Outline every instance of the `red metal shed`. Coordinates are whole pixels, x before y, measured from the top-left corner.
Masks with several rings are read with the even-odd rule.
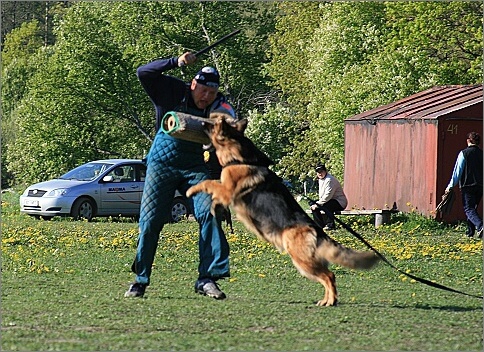
[[[463,85],[435,87],[410,96],[390,104],[361,113],[345,120],[345,156],[344,189],[349,201],[348,208],[363,209],[390,209],[395,203],[398,210],[406,212],[415,211],[428,216],[437,217],[435,210],[450,179],[458,152],[466,147],[466,133],[473,131],[480,133],[482,139],[483,123],[483,85]],[[459,192],[458,190],[452,212],[441,220],[451,222],[465,219]],[[480,209],[482,215],[482,202]]]

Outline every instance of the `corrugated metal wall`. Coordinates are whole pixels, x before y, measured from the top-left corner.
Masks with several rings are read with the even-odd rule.
[[[443,194],[452,174],[456,159],[459,151],[467,147],[466,140],[467,133],[473,131],[478,132],[481,136],[481,143],[480,147],[482,148],[484,143],[483,128],[482,118],[478,119],[472,117],[482,113],[482,104],[480,104],[480,109],[478,105],[474,107],[475,111],[468,111],[466,115],[470,117],[464,118],[450,115],[445,117],[439,123],[439,139],[438,152],[437,189],[438,195]],[[439,213],[439,218],[446,222],[453,222],[457,220],[465,220],[465,216],[462,204],[460,191],[457,186],[456,200],[453,207],[451,213],[441,218]],[[482,216],[483,208],[483,203],[481,202],[479,209]]]
[[[410,211],[416,209],[425,213],[435,208],[437,139],[438,131],[436,120],[413,120],[393,121],[382,121],[374,125],[364,122],[347,122],[345,129],[345,166],[344,189],[349,201],[349,207],[360,209],[391,209],[396,202],[397,208],[402,211]]]

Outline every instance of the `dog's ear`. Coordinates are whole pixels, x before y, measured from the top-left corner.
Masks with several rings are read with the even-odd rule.
[[[233,133],[234,127],[229,124],[223,116],[219,116],[215,119],[211,119],[214,121],[213,126],[212,133],[212,137],[219,141],[220,142],[224,140]]]
[[[242,133],[246,130],[248,124],[248,120],[245,118],[236,122],[235,126],[238,131]]]

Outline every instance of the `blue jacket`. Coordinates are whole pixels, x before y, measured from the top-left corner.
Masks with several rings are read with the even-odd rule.
[[[179,166],[183,159],[187,163],[189,159],[195,162],[203,161],[203,150],[201,144],[172,137],[166,134],[160,130],[162,119],[166,112],[173,111],[185,112],[197,116],[208,117],[211,111],[216,109],[223,104],[233,110],[226,102],[225,98],[220,92],[212,105],[203,110],[196,107],[191,95],[190,87],[191,83],[187,83],[177,78],[164,74],[165,72],[178,67],[178,57],[172,57],[172,58],[156,60],[141,66],[137,70],[137,76],[141,84],[155,107],[156,121],[155,128],[157,133],[150,152],[151,158],[167,162],[171,158],[177,157]]]
[[[196,116],[208,117],[210,111],[217,109],[220,104],[226,103],[225,97],[219,92],[217,98],[211,106],[203,110],[197,108],[193,101],[190,91],[190,83],[187,83],[177,78],[163,74],[164,72],[178,67],[178,57],[172,57],[174,58],[156,60],[145,65],[141,66],[137,69],[137,76],[146,92],[155,106],[156,114],[156,131],[158,131],[161,125],[161,121],[165,113],[169,111],[181,111],[189,113]]]

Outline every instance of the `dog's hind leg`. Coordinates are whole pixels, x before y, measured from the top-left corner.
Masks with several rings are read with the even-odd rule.
[[[333,306],[337,304],[337,295],[336,282],[334,273],[330,271],[324,263],[304,263],[296,258],[292,257],[294,264],[300,273],[304,276],[313,281],[319,282],[324,288],[324,297],[315,304],[318,306]]]
[[[329,270],[327,261],[316,256],[317,240],[316,234],[311,228],[305,227],[295,227],[285,230],[282,234],[284,248],[291,258],[294,265],[302,275],[313,281],[321,283],[325,290],[324,298],[317,302],[317,306],[332,306],[337,304],[337,293],[334,273]]]
[[[324,298],[316,303],[316,305],[321,306],[332,306],[337,304],[337,291],[336,287],[335,276],[333,272],[326,268],[316,275],[315,274],[315,278],[324,286],[325,292]]]

